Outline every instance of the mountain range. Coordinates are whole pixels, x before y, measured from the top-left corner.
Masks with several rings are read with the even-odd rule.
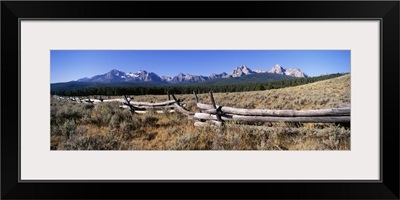
[[[149,82],[176,83],[192,83],[203,82],[214,79],[231,78],[241,77],[243,76],[255,74],[278,74],[293,77],[307,77],[309,76],[297,68],[284,68],[278,64],[268,70],[252,70],[246,66],[240,66],[235,68],[232,72],[228,73],[224,72],[217,74],[214,73],[208,76],[198,75],[185,74],[181,73],[173,77],[167,76],[160,76],[153,72],[148,72],[144,70],[141,70],[135,73],[127,73],[114,69],[104,74],[94,76],[90,78],[86,77],[77,80],[77,82],[96,83],[108,83],[131,82]]]

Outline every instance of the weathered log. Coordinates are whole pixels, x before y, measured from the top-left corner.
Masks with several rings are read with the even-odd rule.
[[[119,106],[120,108],[129,109],[133,112],[137,110],[142,110],[143,111],[147,109],[140,109],[129,104],[125,103],[124,104]]]
[[[118,107],[125,109],[130,109],[130,107],[126,105],[121,105]]]
[[[154,111],[159,114],[164,114],[165,112],[172,113],[176,111],[173,110],[170,110],[166,111]],[[141,111],[135,110],[135,113],[140,114],[144,114],[150,111]]]
[[[94,98],[93,103],[96,104],[102,103],[102,101],[97,99],[95,99]]]
[[[162,113],[161,114],[165,112],[167,112],[172,113],[176,111],[174,110],[155,110],[154,112],[158,113]],[[146,113],[150,111],[142,110],[136,110],[133,112],[140,114]],[[124,105],[120,105],[119,107],[123,109],[130,109],[130,106]]]
[[[210,126],[219,127],[223,125],[222,122],[217,121],[213,121],[205,122],[196,121],[194,124],[194,126],[202,127],[206,126]]]
[[[349,107],[343,108],[334,108],[314,110],[280,110],[258,109],[244,109],[229,107],[225,107],[221,107],[221,112],[225,113],[248,116],[271,116],[290,117],[323,116],[349,116],[351,111]],[[214,109],[212,105],[198,103],[197,106],[202,109],[204,113],[215,114],[218,112]]]
[[[194,116],[195,119],[199,119],[212,120],[217,120],[217,119],[216,115],[204,113],[195,113]],[[222,120],[226,120],[227,121],[232,120],[232,119],[231,115],[230,117],[227,117],[227,115],[223,115],[221,118]]]
[[[123,99],[104,99],[103,102],[118,102],[123,103],[126,101]]]
[[[336,123],[350,122],[350,116],[331,116],[309,117],[282,117],[260,116],[252,116],[232,115],[226,114],[221,116],[222,120],[228,121],[231,120],[237,121],[252,122],[290,122],[311,123],[333,123],[338,122]],[[215,115],[204,113],[195,113],[194,118],[196,119],[217,120],[217,116]]]
[[[132,102],[131,100],[130,104],[136,106],[164,106],[173,104],[176,102],[173,100],[171,100],[169,101],[155,103],[141,102]]]
[[[135,106],[136,108],[141,109],[159,109],[157,110],[162,109],[168,109],[175,108],[175,106],[173,105],[168,105],[166,106]]]
[[[84,100],[86,103],[90,103],[93,104],[95,102],[91,100],[89,96],[86,100],[85,98]]]
[[[338,107],[341,108],[350,108],[351,106],[351,104],[339,104]]]
[[[174,105],[177,112],[179,112],[192,119],[194,114],[193,112],[188,111],[176,103]]]

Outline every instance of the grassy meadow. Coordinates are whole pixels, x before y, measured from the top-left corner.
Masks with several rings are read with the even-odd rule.
[[[194,127],[194,121],[179,113],[166,113],[160,114],[150,111],[145,114],[133,114],[128,110],[123,110],[119,108],[120,103],[115,102],[96,104],[85,104],[51,98],[51,137],[50,146],[51,150],[350,150],[350,128],[339,124],[327,123],[258,123],[259,126],[244,125],[227,122],[225,128],[216,128],[211,126],[199,127]],[[303,110],[329,108],[336,107],[340,104],[350,104],[350,73],[340,77],[299,86],[273,90],[231,93],[215,93],[214,97],[217,105],[245,108]],[[167,101],[167,95],[145,95],[143,96],[134,96],[132,101],[155,102]],[[176,95],[186,104],[186,108],[192,111],[197,111],[196,102],[192,93],[185,95]],[[200,103],[212,104],[208,94],[198,94]]]

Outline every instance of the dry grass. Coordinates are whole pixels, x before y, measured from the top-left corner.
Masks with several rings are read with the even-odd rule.
[[[279,89],[260,91],[245,92],[223,93],[215,93],[214,96],[216,103],[220,105],[242,108],[285,109],[294,109],[298,110],[303,109],[317,109],[335,107],[340,104],[346,104],[350,103],[350,74],[332,79],[326,80],[304,85]],[[143,95],[143,96],[134,96],[134,101],[154,102],[158,102],[167,100],[167,95]],[[196,105],[193,94],[178,95],[177,98],[183,99],[188,105],[188,107],[195,109],[195,105]],[[198,94],[199,102],[211,104],[211,102],[208,94]]]
[[[215,128],[211,126],[201,127],[194,127],[193,121],[178,113],[158,114],[150,113],[139,115],[132,115],[128,110],[120,110],[117,103],[103,103],[96,106],[52,99],[51,108],[51,149],[56,150],[141,150],[350,150],[350,128],[332,124],[326,124],[310,123],[306,124],[290,123],[262,123],[264,128],[227,123],[225,128]],[[335,107],[339,104],[350,103],[350,74],[333,79],[305,85],[274,90],[249,92],[229,93],[214,93],[215,102],[220,105],[244,108],[293,109],[315,109]],[[135,96],[133,101],[156,102],[168,100],[166,95],[147,95],[143,96]],[[183,99],[189,109],[197,112],[194,95],[180,95],[176,97]],[[208,94],[199,94],[199,102],[211,104]]]

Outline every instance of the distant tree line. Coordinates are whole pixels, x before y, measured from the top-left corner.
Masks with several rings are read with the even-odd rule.
[[[338,77],[344,75],[339,73],[337,74],[332,74],[323,76],[303,78],[299,78],[283,80],[263,82],[245,83],[239,84],[217,85],[187,85],[155,86],[140,86],[118,87],[112,87],[108,86],[102,87],[90,87],[79,89],[66,90],[62,90],[57,92],[51,91],[51,94],[55,94],[63,96],[80,96],[99,95],[110,96],[133,95],[158,95],[167,94],[167,90],[171,93],[180,94],[190,94],[194,91],[197,93],[207,93],[211,91],[219,93],[222,92],[233,92],[256,91],[265,90],[276,89],[295,86],[306,84]]]

